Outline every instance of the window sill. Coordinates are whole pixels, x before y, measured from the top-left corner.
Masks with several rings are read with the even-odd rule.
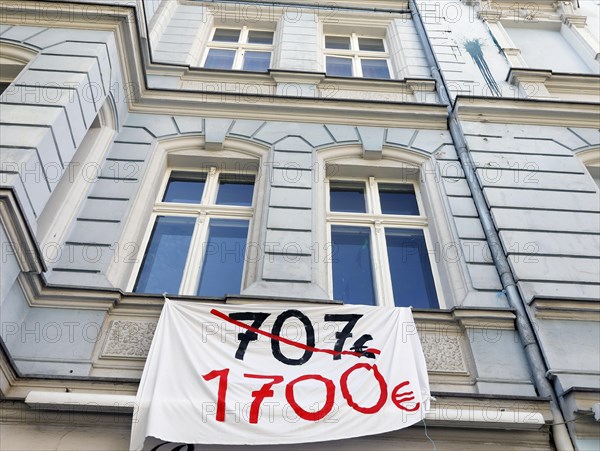
[[[179,88],[189,90],[205,91],[244,95],[249,94],[255,94],[298,97],[312,97],[336,99],[342,99],[346,98],[370,100],[371,96],[376,94],[378,100],[394,102],[413,102],[436,103],[435,88],[435,81],[431,79],[420,79],[416,78],[395,80],[391,79],[378,79],[347,77],[331,77],[319,72],[307,72],[278,70],[272,69],[265,73],[242,71],[193,68],[182,71],[180,78]],[[306,89],[311,86],[315,88]]]
[[[543,70],[524,68],[512,68],[509,72],[507,79],[510,84],[521,87],[521,88],[529,98],[539,98],[561,100],[584,100],[593,97],[597,98],[600,97],[600,75],[592,74],[556,73],[550,70]]]

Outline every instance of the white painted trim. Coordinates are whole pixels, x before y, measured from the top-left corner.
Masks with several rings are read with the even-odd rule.
[[[321,38],[321,45],[323,56],[323,66],[326,70],[327,64],[327,57],[332,57],[348,59],[352,60],[352,76],[358,78],[364,78],[362,67],[362,59],[368,59],[385,60],[388,68],[390,79],[396,78],[394,72],[390,59],[389,45],[386,37],[366,35],[360,35],[360,38],[375,39],[379,39],[383,42],[384,48],[384,52],[370,51],[361,51],[359,47],[359,35],[355,32],[346,33],[336,32],[324,32]],[[348,37],[350,41],[350,49],[346,50],[342,49],[328,49],[326,46],[326,36]]]
[[[204,68],[210,49],[225,50],[230,50],[235,51],[234,59],[231,70],[243,70],[245,52],[252,51],[269,52],[271,56],[269,67],[273,66],[273,53],[275,34],[275,30],[267,27],[255,26],[254,25],[250,28],[246,25],[235,27],[224,25],[214,25],[210,31],[210,37],[202,53],[201,62],[200,66]],[[254,44],[248,43],[249,31],[264,31],[273,32],[273,42],[271,45],[263,44]],[[227,42],[213,41],[214,35],[217,29],[231,29],[240,30],[240,36],[237,42]]]
[[[515,410],[501,409],[478,409],[448,408],[445,407],[441,408],[434,408],[428,411],[426,415],[426,420],[431,422],[436,425],[446,423],[455,425],[458,423],[471,423],[469,427],[477,427],[477,426],[489,428],[504,428],[509,429],[511,425],[518,426],[519,429],[527,429],[538,430],[545,426],[545,420],[543,415],[538,411]]]
[[[600,147],[590,149],[577,153],[576,155],[586,168],[586,172],[597,187],[599,193],[600,191]]]
[[[27,64],[37,56],[37,52],[22,45],[17,44],[10,42],[2,41],[0,37],[0,83],[12,83],[27,65]]]
[[[511,124],[522,124],[546,126],[598,128],[598,118],[600,114],[600,104],[547,101],[516,101],[509,99],[497,99],[492,102],[488,99],[458,96],[454,107],[458,114],[458,118],[463,121]]]
[[[192,216],[198,218],[190,246],[204,242],[208,227],[208,218],[237,218],[250,220],[247,242],[257,242],[261,227],[262,209],[265,185],[268,180],[263,162],[267,150],[261,146],[238,139],[226,139],[223,151],[204,151],[204,138],[197,136],[190,136],[158,141],[140,183],[121,237],[121,242],[142,243],[134,264],[123,262],[112,262],[107,272],[107,277],[118,287],[125,287],[126,291],[133,290],[157,215],[182,216]],[[227,161],[235,163],[241,161],[253,165],[257,170],[254,190],[252,207],[242,207],[215,205],[209,202],[216,200],[217,178],[219,173],[233,172],[235,168],[226,166]],[[201,203],[197,205],[160,202],[171,171],[198,172],[206,172],[207,165],[215,166],[215,172],[213,176],[208,175]],[[201,270],[199,263],[203,257],[197,252],[192,252],[188,254],[180,288],[180,294],[194,295],[197,287],[193,286]],[[246,262],[242,279],[242,290],[248,285],[252,275],[256,270],[256,262]],[[199,224],[202,217],[206,217],[205,224]],[[160,184],[155,183],[158,177],[162,180]]]
[[[99,393],[83,393],[44,391],[39,391],[31,390],[25,398],[25,403],[30,407],[39,409],[62,410],[76,411],[80,409],[85,412],[92,411],[128,412],[132,411],[135,405],[136,395],[109,394]]]
[[[316,218],[328,218],[318,223],[316,231],[317,242],[321,242],[320,237],[325,238],[331,246],[331,225],[359,225],[372,228],[371,238],[373,273],[376,295],[376,302],[380,305],[394,305],[390,278],[385,276],[381,279],[377,279],[382,273],[389,274],[389,265],[385,243],[385,237],[378,239],[374,227],[387,228],[419,228],[423,230],[431,268],[440,308],[447,308],[451,306],[443,288],[439,265],[445,265],[445,263],[432,260],[433,248],[426,215],[412,216],[385,215],[379,213],[378,203],[370,192],[378,186],[375,181],[374,187],[369,188],[368,178],[334,174],[323,182],[323,187],[316,186],[317,197],[315,203]],[[365,183],[367,209],[368,214],[331,212],[329,204],[329,184],[330,180],[353,181],[361,181]],[[425,177],[421,165],[427,161],[425,157],[406,150],[383,148],[383,159],[378,162],[382,169],[396,166],[402,168],[408,165],[415,168],[414,178],[402,180],[382,177],[377,182],[388,183],[413,184],[420,212],[426,211],[420,188],[419,179]],[[362,150],[356,146],[339,146],[321,150],[316,154],[321,168],[330,163],[350,165],[358,169],[362,167],[370,173],[378,172],[372,166],[373,160],[362,160]],[[331,260],[319,259],[316,265],[317,271],[317,283],[326,285],[329,296],[333,300],[333,281]],[[428,215],[433,217],[438,228],[448,229],[448,213],[444,211],[428,211]],[[458,276],[449,268],[444,268],[449,278],[455,281]],[[430,197],[437,197],[440,193],[428,193]],[[461,288],[466,291],[463,275]],[[443,234],[444,238],[450,236],[449,230]],[[439,244],[446,244],[447,239]],[[381,266],[381,271],[376,270]]]

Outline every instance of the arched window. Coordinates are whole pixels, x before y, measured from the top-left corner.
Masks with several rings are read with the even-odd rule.
[[[191,138],[158,145],[139,192],[144,192],[146,181],[161,180],[151,197],[151,211],[138,213],[148,218],[143,236],[136,239],[140,246],[137,262],[132,269],[128,287],[130,291],[143,293],[221,297],[231,294],[239,294],[252,278],[246,256],[247,242],[256,240],[256,231],[253,226],[262,195],[260,187],[263,182],[260,170],[260,150],[238,150],[206,151],[199,141],[192,151],[188,146]],[[131,215],[137,215],[135,208]]]
[[[600,191],[600,149],[591,149],[579,153],[578,156],[581,161],[585,166],[588,172],[594,181]]]
[[[330,247],[327,262],[328,286],[331,297],[344,303],[394,306],[411,306],[415,308],[439,308],[443,303],[440,277],[436,262],[429,218],[432,213],[424,201],[421,186],[424,158],[395,150],[384,152],[389,157],[381,160],[363,160],[360,149],[331,149],[320,154],[324,164],[326,174],[322,205],[322,213],[326,220],[325,238]]]
[[[4,92],[17,77],[29,62],[37,53],[34,51],[22,46],[0,41],[0,95]]]
[[[328,180],[328,212],[327,219],[332,247],[331,270],[333,297],[346,303],[375,305],[378,299],[382,304],[392,299],[395,305],[437,309],[439,305],[425,235],[427,228],[427,219],[420,198],[418,183],[407,180],[399,181],[395,178],[377,178],[372,177],[333,177]]]

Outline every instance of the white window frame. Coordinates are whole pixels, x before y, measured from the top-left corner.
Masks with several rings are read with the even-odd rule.
[[[275,35],[274,30],[258,27],[257,28],[245,26],[240,27],[222,26],[214,26],[210,33],[210,37],[203,55],[201,67],[204,68],[210,49],[229,50],[235,50],[235,54],[234,61],[231,69],[222,69],[225,70],[243,70],[244,57],[246,51],[253,51],[268,52],[271,54],[269,62],[269,69],[273,61],[273,55]],[[217,29],[221,29],[240,30],[240,37],[238,42],[227,42],[213,41],[214,35]],[[261,31],[273,33],[273,44],[252,44],[248,43],[248,36],[250,31]]]
[[[436,265],[432,261],[433,247],[428,229],[428,222],[421,196],[419,185],[415,182],[384,178],[366,177],[333,177],[325,181],[326,187],[326,202],[327,242],[332,243],[331,231],[333,225],[370,228],[371,246],[371,261],[376,305],[395,307],[385,235],[385,228],[406,229],[419,229],[423,230],[426,246],[437,295],[438,305],[442,306],[441,285]],[[404,215],[382,214],[378,186],[380,184],[409,185],[413,186],[420,215]],[[340,212],[332,212],[330,206],[330,186],[331,182],[365,183],[365,203],[366,213]],[[333,300],[333,276],[332,253],[328,261],[328,279],[329,295]]]
[[[327,67],[327,56],[342,58],[348,58],[352,59],[352,77],[357,78],[364,78],[361,63],[361,59],[372,59],[385,60],[387,65],[390,76],[390,80],[396,78],[393,72],[389,50],[389,46],[386,38],[378,36],[363,35],[353,32],[348,34],[332,33],[324,33],[322,39],[322,45],[324,57],[323,64],[323,68]],[[330,49],[326,47],[326,36],[350,37],[350,50],[338,49]],[[379,39],[383,41],[384,48],[385,52],[367,51],[361,51],[359,45],[359,38],[368,39]],[[387,80],[385,77],[381,80]]]
[[[159,216],[182,217],[195,217],[196,221],[190,242],[178,294],[183,295],[196,296],[198,286],[204,260],[210,219],[245,219],[249,221],[248,234],[248,240],[250,238],[256,203],[258,174],[251,172],[241,174],[255,177],[253,192],[253,203],[251,207],[245,206],[217,205],[216,201],[220,176],[224,174],[233,174],[240,175],[239,172],[218,169],[216,166],[212,166],[206,170],[190,169],[175,167],[169,168],[162,180],[149,220],[148,225],[142,240],[143,246],[140,250],[142,258],[138,258],[134,266],[128,285],[128,291],[133,292],[140,272],[145,259],[147,250],[151,240],[156,221]],[[173,172],[191,174],[206,174],[204,190],[199,204],[169,202],[162,202],[169,181]],[[247,272],[246,257],[244,254],[244,265],[241,279],[240,292],[243,290]]]
[[[593,181],[597,189],[600,193],[600,148],[594,148],[579,152],[577,155],[580,160],[584,166],[587,173]]]

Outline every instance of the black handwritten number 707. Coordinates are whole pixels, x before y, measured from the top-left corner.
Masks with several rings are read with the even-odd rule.
[[[314,328],[309,318],[298,310],[291,309],[285,311],[278,315],[270,332],[259,329],[271,313],[259,312],[240,312],[227,315],[213,308],[210,313],[221,319],[246,330],[238,334],[239,345],[235,355],[236,359],[243,360],[249,343],[258,339],[258,335],[262,335],[271,339],[271,348],[274,358],[287,365],[302,365],[309,361],[315,351],[332,355],[334,360],[340,360],[344,354],[359,357],[364,357],[373,359],[381,352],[377,349],[367,348],[366,343],[374,338],[369,334],[364,334],[359,337],[348,350],[343,350],[346,340],[353,337],[352,330],[363,315],[357,314],[328,314],[323,317],[325,322],[345,322],[346,324],[340,332],[336,332],[336,342],[333,349],[315,348],[315,339]],[[306,331],[306,343],[301,343],[281,336],[281,331],[286,321],[291,318],[295,318],[302,322]],[[281,353],[281,342],[305,350],[304,354],[299,358],[290,358]],[[252,321],[251,326],[241,321]]]

